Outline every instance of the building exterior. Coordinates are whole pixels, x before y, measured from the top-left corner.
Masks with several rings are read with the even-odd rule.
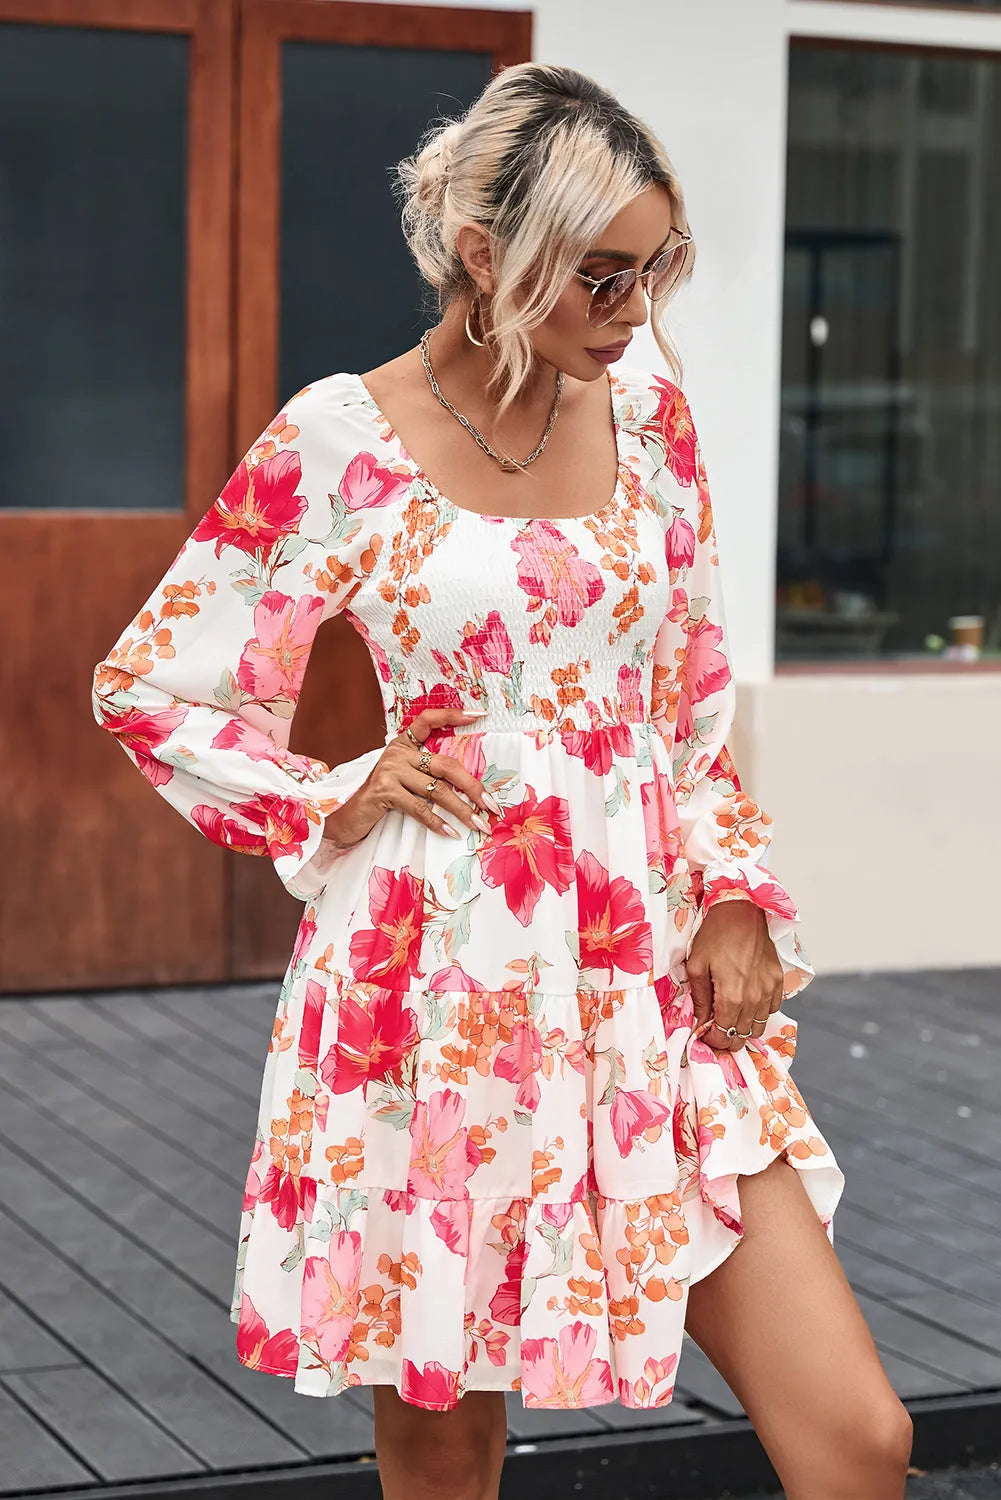
[[[1001,685],[1001,4],[871,4],[866,0],[556,0],[485,7],[314,0],[0,0],[0,211],[4,216],[0,372],[8,465],[0,496],[8,704],[30,704],[7,723],[11,842],[0,932],[3,990],[249,977],[280,972],[298,916],[261,864],[212,849],[157,799],[90,719],[88,675],[264,423],[299,386],[336,368],[365,370],[415,341],[426,320],[397,226],[384,167],[406,151],[432,114],[458,112],[500,64],[529,57],[568,63],[600,79],[659,133],[680,174],[699,255],[694,280],[676,300],[675,330],[714,498],[740,707],[734,753],[744,781],[776,821],[772,866],[799,898],[805,945],[820,972],[1001,964],[1001,930],[994,921]],[[368,658],[341,632],[312,668],[291,743],[335,762],[370,746],[378,694],[363,683]],[[331,723],[330,706],[349,690],[365,706],[353,723]],[[661,356],[644,328],[630,354],[656,366]]]

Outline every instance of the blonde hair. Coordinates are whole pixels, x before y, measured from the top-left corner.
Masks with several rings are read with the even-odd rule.
[[[455,239],[461,223],[474,221],[489,233],[495,290],[490,302],[491,342],[496,361],[487,387],[503,387],[497,407],[502,414],[518,393],[534,359],[528,332],[549,315],[586,252],[611,219],[651,184],[663,183],[671,197],[673,226],[689,233],[680,181],[658,138],[599,83],[569,67],[526,61],[501,68],[461,118],[439,117],[423,134],[414,153],[395,164],[393,182],[405,237],[423,280],[437,293],[439,312],[458,297],[478,292],[458,252]],[[651,331],[672,375],[680,382],[682,364],[665,325],[670,296],[651,304]],[[694,244],[689,244],[678,285],[692,275]]]

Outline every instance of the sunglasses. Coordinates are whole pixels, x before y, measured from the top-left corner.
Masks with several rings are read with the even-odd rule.
[[[573,274],[592,287],[588,305],[587,318],[590,325],[599,327],[611,322],[631,296],[638,278],[643,282],[645,291],[651,301],[657,301],[668,295],[678,283],[687,257],[687,246],[692,242],[692,235],[678,233],[680,237],[664,250],[644,272],[638,272],[632,268],[610,274],[599,279],[579,271]]]

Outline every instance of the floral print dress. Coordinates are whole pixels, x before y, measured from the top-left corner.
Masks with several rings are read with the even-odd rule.
[[[695,1023],[685,963],[705,912],[719,901],[750,900],[763,910],[792,998],[814,975],[796,932],[797,908],[769,866],[771,819],[742,785],[726,744],[735,712],[712,511],[698,439],[684,392],[661,375],[622,366],[606,374],[619,454],[615,494],[598,512],[566,519],[517,519],[458,508],[420,471],[356,373],[336,372],[300,391],[262,433],[93,677],[93,713],[162,796],[214,843],[271,860],[281,881],[305,906],[275,1012],[244,1196],[231,1312],[239,1361],[317,1397],[383,1382],[421,1408],[451,1409],[466,1390],[520,1390],[525,1407],[662,1406],[672,1399],[690,1286],[722,1263],[743,1235],[737,1178],[784,1156],[797,1170],[828,1235],[844,1178],[790,1076],[798,1025],[781,1010],[736,1054],[711,1050]],[[487,834],[453,821],[461,842],[391,809],[356,846],[339,850],[323,837],[323,818],[361,786],[385,746],[336,767],[288,749],[290,726],[317,626],[343,612],[366,641],[382,689],[388,743],[429,704],[483,711],[479,720],[431,733],[428,749],[459,758],[503,807]]]

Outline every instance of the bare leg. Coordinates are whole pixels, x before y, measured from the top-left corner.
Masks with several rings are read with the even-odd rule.
[[[780,1158],[760,1173],[738,1177],[738,1189],[746,1236],[723,1264],[691,1288],[685,1327],[740,1399],[791,1500],[903,1500],[912,1436],[911,1419],[888,1381],[864,1317],[795,1168]]]
[[[506,1443],[506,1412],[502,1392],[471,1391],[462,1397],[454,1410],[446,1412],[428,1411],[403,1401],[393,1386],[378,1385],[373,1388],[376,1452],[384,1500],[497,1500]]]

